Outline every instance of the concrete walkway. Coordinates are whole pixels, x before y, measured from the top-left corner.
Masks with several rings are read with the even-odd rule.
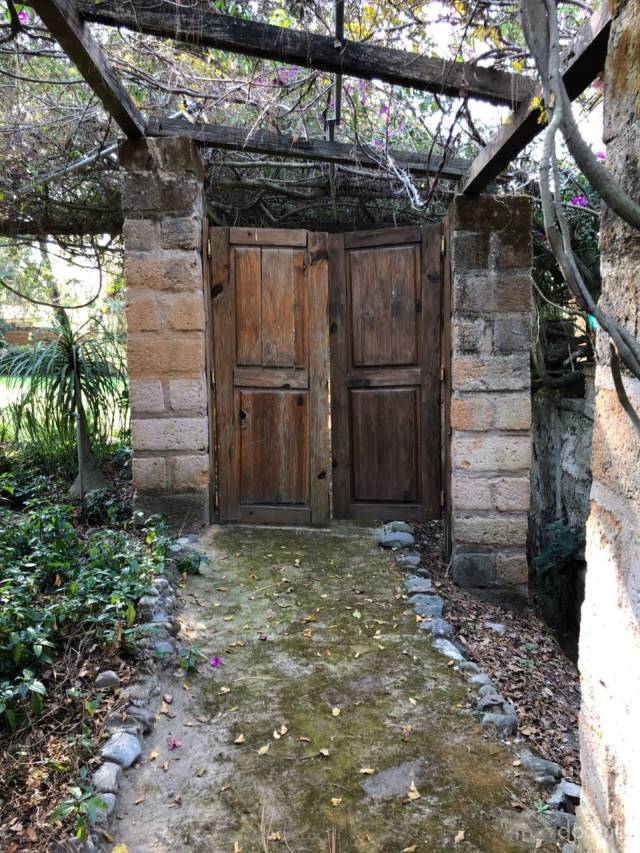
[[[536,794],[514,764],[515,753],[481,731],[476,718],[465,709],[466,684],[447,659],[433,651],[403,590],[403,573],[391,555],[377,547],[371,527],[336,524],[331,532],[252,528],[212,528],[201,541],[210,563],[184,586],[183,639],[206,655],[196,671],[177,678],[172,670],[161,676],[160,693],[152,700],[159,709],[155,730],[145,739],[142,760],[126,774],[109,831],[114,844],[125,844],[129,853],[172,851],[329,853],[475,851],[557,850],[556,844],[533,835],[524,844],[515,839],[520,828],[512,799],[533,807]]]

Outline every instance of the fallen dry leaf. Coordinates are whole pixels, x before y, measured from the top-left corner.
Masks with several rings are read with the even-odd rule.
[[[268,836],[268,840],[273,841],[281,841],[282,839],[280,832],[271,832]]]
[[[332,710],[332,716],[336,717],[340,715],[341,711],[342,710],[338,707],[334,707]]]
[[[335,807],[339,806],[342,802],[342,798],[336,798],[338,797],[334,798],[331,798],[331,804],[334,808]]]
[[[414,853],[417,849],[417,845],[413,845],[403,849],[402,853]]]
[[[257,752],[258,755],[263,755],[269,752],[270,744],[266,744],[266,745],[258,749]]]
[[[322,748],[319,750],[319,754],[323,755],[324,757],[328,757],[329,755],[330,754],[328,749],[326,748]]]
[[[245,738],[244,734],[240,734],[234,741],[234,744],[244,744],[245,742]]]
[[[465,838],[465,831],[463,830],[459,830],[454,839],[454,844],[457,844],[462,842]]]
[[[416,786],[413,780],[407,793],[401,802],[404,804],[421,798],[421,795]]]
[[[368,767],[364,767],[359,770],[360,775],[361,774],[366,775],[371,775],[375,773],[375,769],[373,768]]]

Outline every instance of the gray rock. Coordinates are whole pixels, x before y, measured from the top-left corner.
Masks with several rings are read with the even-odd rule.
[[[160,595],[159,594],[158,590],[154,587],[149,587],[151,588],[146,589],[144,593],[144,596],[148,596],[156,598]]]
[[[533,775],[533,781],[537,784],[543,787],[549,787],[555,785],[557,781],[556,778],[548,774]]]
[[[104,762],[93,775],[92,780],[92,785],[95,790],[100,793],[110,793],[114,794],[117,792],[122,774],[122,769],[118,764],[111,762]]]
[[[116,798],[113,793],[101,793],[99,797],[105,805],[107,809],[99,809],[96,815],[95,822],[98,824],[105,823],[113,812],[115,807]]]
[[[441,618],[431,618],[420,623],[420,629],[429,632],[433,638],[437,638],[452,639],[454,635],[453,629],[449,622]]]
[[[519,752],[519,758],[523,765],[529,772],[535,776],[550,776],[556,779],[560,779],[562,772],[561,767],[556,763],[545,759],[534,754],[531,750],[526,749]]]
[[[169,582],[166,578],[162,577],[157,577],[153,579],[152,583],[155,589],[159,592],[164,592],[170,587]]]
[[[436,595],[429,595],[420,594],[413,596],[411,601],[417,614],[425,618],[441,617],[444,609],[444,602],[442,598]]]
[[[491,694],[495,694],[496,690],[493,684],[489,683],[482,686],[478,691],[478,696],[481,697]]]
[[[428,594],[432,592],[433,588],[431,580],[412,575],[405,579],[404,584],[406,590],[409,595],[422,594]]]
[[[424,759],[418,758],[384,770],[369,777],[361,786],[373,800],[381,800],[396,799],[406,794],[414,781],[418,785],[420,776],[425,764]]]
[[[176,636],[180,633],[181,629],[181,624],[179,620],[172,616],[170,616],[167,623],[168,628],[169,632],[172,636]]]
[[[154,642],[153,647],[154,653],[161,657],[167,657],[172,656],[175,652],[175,647],[173,643],[167,640],[161,640]]]
[[[405,554],[400,554],[396,556],[397,563],[402,566],[408,568],[416,568],[420,566],[421,560],[421,556],[416,552],[410,552]]]
[[[575,815],[565,812],[552,812],[546,812],[541,815],[543,821],[549,826],[556,831],[563,830],[563,836],[566,838],[572,835],[575,822]]]
[[[85,839],[80,839],[76,837],[72,837],[56,842],[51,849],[55,853],[95,853],[98,849],[92,837],[90,836]]]
[[[98,689],[114,689],[120,686],[120,678],[114,671],[110,670],[99,672],[94,682],[94,686]]]
[[[495,730],[496,734],[500,736],[512,736],[516,734],[517,730],[517,718],[509,714],[495,713],[485,713],[482,718],[481,724],[483,728]]]
[[[503,705],[505,701],[504,697],[500,694],[492,691],[479,698],[477,702],[477,710],[487,713],[503,713]]]
[[[502,635],[506,635],[507,631],[506,625],[489,621],[486,621],[484,624],[485,626],[497,634]]]
[[[494,690],[492,681],[487,674],[481,671],[476,674],[470,676],[469,681],[472,685],[480,688],[486,686],[491,686]]]
[[[385,524],[383,529],[387,532],[402,532],[406,533],[413,534],[413,527],[408,523],[404,521],[393,521]]]
[[[124,731],[116,731],[102,747],[100,755],[103,760],[113,762],[120,765],[125,770],[134,763],[141,754],[141,749],[140,742],[137,736]]]
[[[106,721],[106,730],[111,734],[121,731],[126,732],[133,735],[138,736],[142,733],[142,724],[138,721],[132,718],[130,718],[123,720],[119,712],[114,712],[109,715]]]
[[[565,779],[562,779],[559,787],[567,798],[573,801],[577,804],[580,802],[581,798],[581,786],[580,786]]]
[[[142,730],[145,735],[151,732],[155,724],[155,715],[147,708],[134,705],[130,705],[127,709],[127,716],[136,720],[142,725]]]
[[[432,647],[441,654],[445,656],[450,660],[460,661],[464,660],[464,656],[460,649],[448,639],[442,638],[433,639]]]
[[[471,661],[465,661],[456,666],[456,670],[466,675],[472,676],[481,673],[480,667],[475,663]]]
[[[414,537],[409,533],[398,531],[399,532],[383,531],[380,535],[378,541],[380,546],[387,549],[399,549],[412,547],[415,543]]]

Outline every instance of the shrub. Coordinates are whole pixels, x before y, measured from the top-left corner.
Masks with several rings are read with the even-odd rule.
[[[0,508],[0,723],[13,730],[40,714],[46,701],[46,679],[42,676],[55,662],[74,635],[91,632],[99,645],[127,649],[134,648],[139,628],[135,625],[136,603],[148,587],[154,572],[162,567],[168,542],[162,529],[144,528],[141,539],[121,530],[102,529],[82,537],[71,522],[72,507],[52,504],[46,499],[36,498],[27,501],[25,514],[19,514]]]

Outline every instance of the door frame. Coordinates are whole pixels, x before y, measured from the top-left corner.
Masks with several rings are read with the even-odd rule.
[[[442,224],[335,234],[329,235],[329,298],[331,381],[332,481],[333,513],[334,518],[358,518],[383,520],[393,518],[412,520],[434,519],[441,517],[442,491],[441,451],[442,446],[441,401],[442,363],[442,295],[443,279]],[[353,472],[351,468],[351,440],[348,384],[350,341],[348,272],[346,266],[347,249],[392,245],[403,243],[419,244],[421,252],[420,275],[422,294],[420,368],[422,372],[420,411],[419,415],[420,485],[421,503],[411,504],[353,501]]]

